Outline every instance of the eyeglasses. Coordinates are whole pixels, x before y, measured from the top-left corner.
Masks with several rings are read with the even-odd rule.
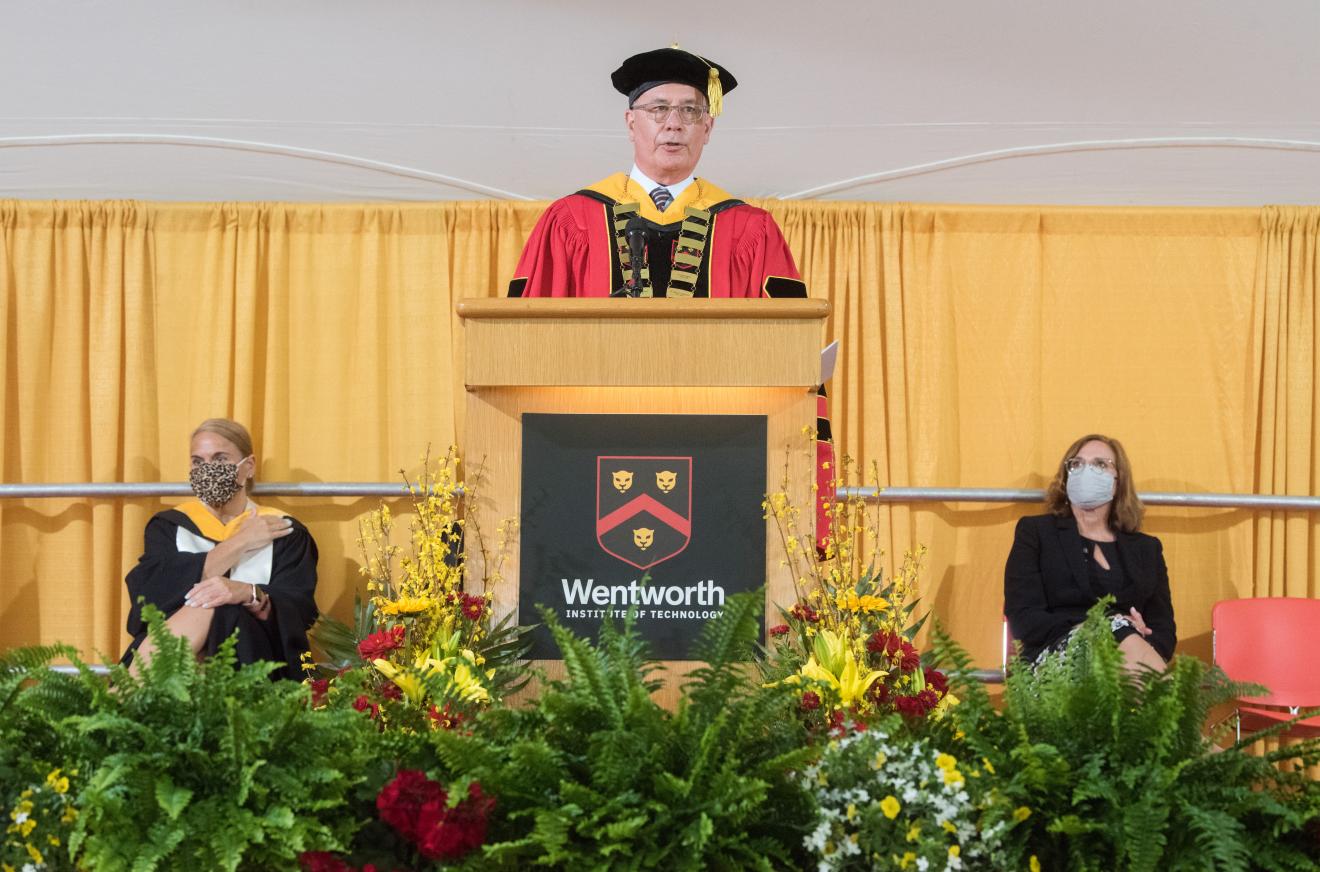
[[[706,113],[706,107],[697,105],[683,105],[673,106],[663,103],[657,103],[644,106],[633,106],[632,110],[644,112],[657,124],[663,124],[670,116],[671,112],[676,111],[681,122],[686,125],[693,125],[700,121]]]
[[[1105,458],[1095,458],[1088,460],[1078,457],[1074,457],[1066,461],[1065,467],[1069,473],[1077,473],[1087,466],[1099,472],[1110,475],[1116,475],[1117,470],[1114,462]]]

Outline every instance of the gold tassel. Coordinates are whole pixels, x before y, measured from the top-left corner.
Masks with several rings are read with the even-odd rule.
[[[707,94],[709,106],[709,114],[713,117],[719,116],[722,112],[723,106],[723,90],[718,71],[714,66],[710,66],[708,75]]]

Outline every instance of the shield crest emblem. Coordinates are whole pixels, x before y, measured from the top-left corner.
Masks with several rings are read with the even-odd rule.
[[[645,570],[681,553],[690,542],[692,510],[692,457],[620,456],[598,456],[596,531],[598,542],[604,551],[640,570]]]

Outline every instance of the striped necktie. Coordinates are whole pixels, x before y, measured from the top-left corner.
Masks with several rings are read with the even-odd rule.
[[[663,186],[659,186],[650,192],[650,196],[658,210],[664,212],[673,201],[673,197],[668,189]]]

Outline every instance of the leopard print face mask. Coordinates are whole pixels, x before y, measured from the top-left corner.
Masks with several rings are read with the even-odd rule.
[[[192,467],[190,474],[190,484],[195,495],[203,502],[215,508],[222,506],[232,499],[242,486],[238,482],[237,477],[239,464],[220,461],[201,462]]]

